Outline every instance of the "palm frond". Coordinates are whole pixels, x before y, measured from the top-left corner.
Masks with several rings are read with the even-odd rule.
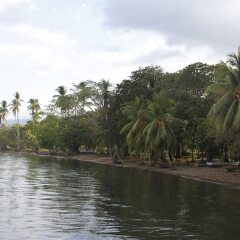
[[[240,130],[240,104],[238,100],[237,112],[236,110],[236,112],[234,120],[232,125],[235,130],[238,131]]]
[[[234,121],[235,115],[237,111],[238,104],[238,100],[236,98],[232,103],[226,115],[223,126],[224,126],[224,129],[227,129],[231,127]]]
[[[121,135],[124,134],[130,130],[134,123],[135,122],[130,122],[128,123],[124,126],[123,127],[120,132]]]

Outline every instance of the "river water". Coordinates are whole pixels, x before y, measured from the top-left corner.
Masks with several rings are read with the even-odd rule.
[[[127,239],[149,240],[154,239],[195,239],[212,240],[227,239],[231,240],[240,239],[240,191],[213,184],[204,183],[182,178],[143,171],[83,162],[45,157],[29,156],[18,154],[0,154],[0,239],[9,240],[21,239],[32,240],[57,239],[84,239],[88,240],[114,239],[118,240]]]

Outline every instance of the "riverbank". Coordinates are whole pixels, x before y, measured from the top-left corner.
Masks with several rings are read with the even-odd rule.
[[[54,157],[71,159],[86,162],[90,162],[100,164],[115,166],[119,167],[140,169],[145,171],[149,171],[157,173],[168,174],[177,176],[187,178],[198,181],[209,182],[219,184],[238,189],[240,190],[240,172],[228,172],[225,167],[219,167],[215,168],[211,167],[197,167],[190,163],[189,164],[183,163],[172,163],[172,169],[168,168],[164,168],[152,167],[148,165],[142,165],[138,159],[129,159],[123,160],[118,164],[113,164],[111,157],[107,155],[93,154],[80,154],[76,155],[66,156],[62,154],[57,155],[53,155],[46,152],[39,152],[39,156],[50,156]]]
[[[88,162],[99,163],[97,164],[114,165],[120,167],[134,168],[149,171],[166,174],[169,174],[182,177],[189,178],[194,180],[214,183],[228,186],[236,188],[240,190],[240,173],[236,172],[229,172],[223,167],[211,168],[213,167],[197,167],[192,164],[184,164],[174,163],[172,169],[168,168],[161,168],[151,167],[147,165],[143,165],[137,160],[132,160],[130,159],[126,160],[122,160],[121,164],[113,164],[111,158],[107,156],[103,156],[94,154],[80,154],[75,156],[67,157],[68,158]]]

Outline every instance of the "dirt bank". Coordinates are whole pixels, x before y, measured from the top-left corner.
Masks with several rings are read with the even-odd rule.
[[[189,178],[194,180],[214,183],[224,185],[233,188],[240,189],[240,172],[227,172],[226,168],[224,167],[210,168],[212,167],[196,167],[192,164],[173,163],[173,169],[167,168],[163,168],[151,167],[148,165],[142,165],[139,160],[135,159],[122,160],[121,164],[112,164],[112,160],[109,156],[105,155],[89,154],[82,154],[70,156],[64,156],[60,154],[56,156],[45,152],[41,153],[39,155],[47,156],[51,156],[61,158],[65,158],[83,161],[86,162],[90,162],[107,165],[113,165],[118,167],[133,168],[145,170],[155,172],[174,175],[182,177]]]
[[[173,164],[173,169],[165,168],[161,168],[151,167],[147,165],[143,165],[137,160],[123,160],[121,164],[115,164],[116,166],[121,167],[135,168],[139,169],[168,174],[189,178],[200,181],[204,181],[209,182],[221,184],[240,189],[240,172],[238,173],[227,172],[226,168],[222,167],[213,168],[209,167],[196,167],[191,164]],[[113,165],[110,157],[92,154],[82,154],[74,156],[68,157],[69,158],[88,162],[92,162],[102,164],[109,165]]]

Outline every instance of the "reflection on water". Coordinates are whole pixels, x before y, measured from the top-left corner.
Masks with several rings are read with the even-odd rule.
[[[6,154],[0,154],[0,239],[65,239],[87,239],[91,240],[112,239],[139,239],[143,240],[158,239],[202,239],[206,240],[223,239],[239,239],[240,210],[239,206],[240,192],[215,185],[197,182],[172,176],[156,174],[144,171],[107,166],[70,160],[43,157]]]

